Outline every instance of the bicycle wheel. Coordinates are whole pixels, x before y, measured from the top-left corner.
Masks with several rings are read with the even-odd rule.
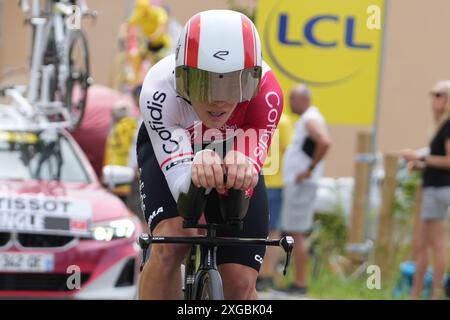
[[[222,281],[219,272],[216,270],[209,270],[203,271],[200,275],[198,279],[198,284],[196,298],[198,300],[224,300]]]
[[[82,30],[76,30],[71,32],[71,38],[69,43],[68,58],[69,65],[68,66],[68,76],[66,84],[66,88],[64,101],[65,105],[69,112],[72,129],[77,129],[81,124],[85,111],[87,100],[88,89],[91,82],[90,73],[90,68],[88,44],[85,36]]]
[[[193,291],[195,275],[197,263],[197,246],[193,245],[190,250],[187,256],[185,261],[184,284],[184,299],[187,300],[192,300],[194,299],[193,295]]]
[[[54,68],[52,76],[50,80],[49,89],[48,93],[50,101],[54,101],[56,100],[60,101],[61,97],[58,94],[58,85],[57,81],[59,73],[59,65],[60,63],[58,55],[57,46],[55,40],[54,30],[55,29],[51,28],[48,42],[47,47],[44,54],[43,61],[44,66],[53,64]],[[41,90],[44,88],[40,88],[40,95],[42,96],[43,92]]]

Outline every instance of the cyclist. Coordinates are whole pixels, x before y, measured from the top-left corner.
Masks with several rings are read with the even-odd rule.
[[[267,64],[262,60],[260,39],[253,23],[243,14],[228,10],[211,10],[196,14],[187,22],[179,39],[176,53],[165,58],[152,67],[145,78],[140,99],[140,104],[143,121],[138,137],[137,148],[138,164],[141,176],[141,196],[143,211],[153,236],[193,236],[198,234],[197,229],[183,229],[182,220],[177,211],[177,201],[181,192],[187,192],[191,182],[210,191],[204,214],[207,222],[222,223],[219,211],[219,199],[226,199],[227,191],[232,188],[242,190],[251,201],[241,230],[218,231],[217,236],[266,238],[268,233],[268,208],[264,180],[260,172],[283,108],[283,95],[277,80]],[[141,274],[139,294],[140,299],[181,299],[180,266],[189,248],[185,245],[164,245],[152,245],[149,261]],[[218,268],[223,280],[225,299],[257,299],[255,284],[266,249],[260,246],[245,246],[240,247],[219,247],[217,253]]]
[[[128,25],[137,27],[145,38],[146,44],[146,49],[150,52],[152,57],[158,60],[164,55],[164,49],[170,48],[171,44],[168,27],[169,19],[167,12],[164,8],[152,5],[150,0],[137,0],[133,11],[128,21]]]

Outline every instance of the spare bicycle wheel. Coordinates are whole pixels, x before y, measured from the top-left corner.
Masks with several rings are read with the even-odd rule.
[[[66,85],[66,89],[64,102],[70,116],[70,120],[73,130],[78,128],[82,121],[87,103],[88,89],[92,81],[90,74],[89,52],[86,38],[82,30],[74,30],[71,34],[71,38],[69,44],[69,48],[68,52],[69,56],[68,63],[69,61],[69,70]]]

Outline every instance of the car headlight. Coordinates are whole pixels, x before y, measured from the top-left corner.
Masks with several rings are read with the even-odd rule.
[[[135,223],[130,219],[122,219],[116,220],[107,221],[99,223],[93,225],[92,229],[93,239],[100,241],[110,241],[114,239],[123,238],[130,238],[133,234],[136,228]]]

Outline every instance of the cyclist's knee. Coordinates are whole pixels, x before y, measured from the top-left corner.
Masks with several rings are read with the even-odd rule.
[[[239,300],[250,299],[254,296],[255,290],[256,279],[258,274],[255,270],[249,267],[233,264],[221,266],[220,270],[223,278],[225,296],[226,299],[232,299]]]
[[[255,290],[255,282],[254,280],[247,277],[244,278],[242,274],[241,277],[237,279],[231,284],[228,296],[232,299],[249,299],[252,295]]]
[[[156,260],[163,265],[165,270],[169,271],[174,268],[178,268],[183,261],[190,247],[189,245],[177,244],[153,244],[151,250],[151,254],[150,258]],[[178,217],[161,221],[153,231],[153,236],[178,237],[185,237],[194,236],[197,234],[195,230],[191,229],[182,229],[182,218]]]
[[[189,249],[189,245],[173,244],[161,244],[157,245],[153,245],[151,253],[151,258],[156,260],[169,271],[174,268],[178,268],[183,261]]]

